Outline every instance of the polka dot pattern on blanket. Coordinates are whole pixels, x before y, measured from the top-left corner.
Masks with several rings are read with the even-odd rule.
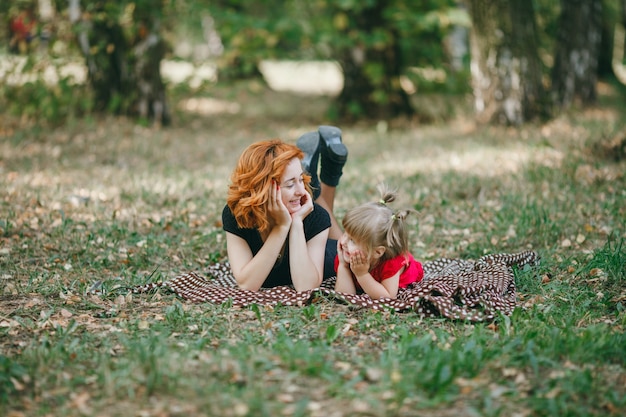
[[[234,306],[271,305],[303,306],[311,302],[315,296],[321,294],[352,306],[376,310],[415,311],[423,317],[442,317],[459,320],[480,321],[490,320],[501,314],[510,315],[516,305],[516,290],[512,266],[536,265],[539,261],[538,253],[531,251],[512,254],[506,253],[487,255],[475,261],[443,258],[423,263],[424,275],[423,280],[399,291],[396,299],[371,299],[367,294],[347,294],[334,291],[335,278],[325,280],[319,288],[299,292],[289,285],[252,291],[238,288],[228,263],[218,263],[211,265],[205,275],[194,272],[184,273],[167,281],[134,287],[132,292],[139,293],[147,292],[160,288],[166,288],[185,300],[218,304],[229,302]]]

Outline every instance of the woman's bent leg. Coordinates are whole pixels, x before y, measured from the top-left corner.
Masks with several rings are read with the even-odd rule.
[[[334,204],[336,189],[336,187],[330,186],[326,184],[322,183],[319,197],[314,201],[318,204],[324,208],[329,213],[331,221],[331,227],[329,233],[329,238],[332,239],[339,240],[343,233],[339,223],[334,215]]]
[[[324,265],[324,273],[323,278],[324,280],[332,277],[336,276],[335,268],[334,267],[334,263],[337,253],[337,240],[331,239],[330,238],[327,240],[326,247]]]

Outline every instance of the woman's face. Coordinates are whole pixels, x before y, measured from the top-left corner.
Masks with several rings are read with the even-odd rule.
[[[299,158],[293,158],[287,166],[280,180],[280,186],[282,201],[287,208],[290,214],[296,212],[301,208],[304,201],[303,199],[307,193],[303,177],[303,172],[301,162]]]

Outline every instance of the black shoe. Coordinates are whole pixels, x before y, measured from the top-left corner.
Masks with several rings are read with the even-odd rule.
[[[321,125],[318,130],[319,134],[322,140],[321,153],[321,170],[320,177],[322,182],[331,186],[337,186],[342,173],[342,169],[347,160],[348,154],[347,148],[342,142],[341,136],[342,132],[339,128],[332,126]]]
[[[312,177],[310,184],[315,195],[319,193],[319,181],[317,173],[317,167],[320,155],[321,144],[320,135],[317,131],[312,132],[308,132],[299,137],[295,145],[305,153],[302,163],[303,170]]]

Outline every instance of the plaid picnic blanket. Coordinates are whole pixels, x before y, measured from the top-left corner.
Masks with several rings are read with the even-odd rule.
[[[396,299],[383,299],[373,300],[366,294],[347,294],[334,291],[335,278],[325,280],[319,288],[299,292],[289,285],[253,291],[238,288],[228,263],[217,263],[210,266],[206,274],[192,272],[181,274],[167,281],[133,287],[133,293],[143,293],[164,287],[186,300],[219,304],[231,302],[233,306],[272,305],[302,306],[311,302],[317,296],[324,295],[353,306],[377,310],[414,311],[425,317],[438,317],[474,321],[489,321],[499,314],[510,315],[516,305],[516,289],[513,267],[538,264],[539,256],[534,250],[512,254],[504,253],[487,255],[475,260],[467,260],[443,258],[423,263],[424,275],[423,280],[399,291]]]

